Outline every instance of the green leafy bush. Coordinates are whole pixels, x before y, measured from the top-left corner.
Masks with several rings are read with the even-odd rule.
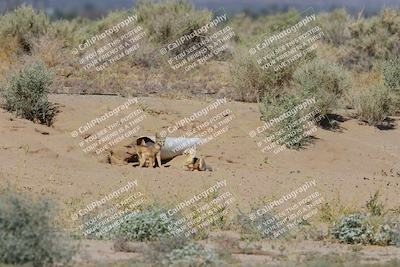
[[[167,239],[163,239],[158,242],[151,244],[148,253],[146,253],[148,261],[153,264],[157,266],[190,266],[194,267],[201,266],[220,266],[221,261],[218,253],[199,244],[188,242],[188,240],[180,238],[169,238]]]
[[[168,222],[161,219],[161,215],[167,211],[162,208],[151,206],[146,209],[130,217],[124,222],[112,230],[110,234],[111,238],[123,238],[129,241],[152,241],[161,239],[161,238],[169,235],[168,226]]]
[[[165,260],[166,266],[210,266],[215,265],[213,266],[218,266],[217,264],[219,260],[217,253],[210,249],[205,248],[201,245],[192,243],[190,243],[180,248],[174,249],[165,256]]]
[[[363,212],[356,213],[341,217],[339,220],[333,222],[331,229],[331,233],[333,237],[344,243],[353,244],[364,244],[379,245],[383,246],[392,245],[400,246],[400,219],[398,215],[390,210],[386,211],[384,205],[379,202],[379,192],[377,191],[367,202],[365,206],[367,213]]]
[[[356,213],[343,217],[338,221],[334,223],[331,232],[332,236],[341,242],[351,244],[361,244],[380,245],[384,246],[389,245],[394,245],[399,246],[400,222],[399,218],[396,216],[375,216],[369,213]]]
[[[393,100],[391,95],[388,89],[384,86],[375,86],[369,88],[359,96],[356,100],[356,109],[359,119],[371,125],[377,126],[382,125],[386,118],[392,113],[393,109]]]
[[[294,84],[296,86],[300,89],[305,98],[311,98],[315,97],[316,101],[315,107],[319,109],[320,115],[324,116],[331,113],[335,109],[338,107],[338,99],[349,89],[350,85],[348,74],[338,65],[332,62],[320,59],[315,59],[312,61],[303,65],[296,70],[293,76]]]
[[[48,100],[47,95],[49,92],[50,87],[52,83],[52,73],[46,70],[45,66],[40,61],[27,66],[18,73],[11,77],[8,85],[3,90],[2,94],[5,99],[5,107],[8,111],[15,112],[17,116],[36,122],[39,122],[50,126],[53,122],[54,117],[57,112],[56,108]]]
[[[72,257],[74,250],[63,237],[61,233],[54,225],[54,210],[49,202],[42,199],[38,200],[34,200],[26,195],[9,190],[0,191],[0,263],[13,264],[20,264],[31,263],[34,267],[50,266],[56,263],[60,264],[68,262]]]
[[[7,40],[5,37],[17,37],[18,40],[21,46],[25,51],[29,52],[31,48],[32,42],[32,38],[38,37],[46,33],[50,26],[50,22],[48,18],[44,12],[35,12],[32,7],[30,7],[23,5],[15,10],[0,17],[0,35],[3,42]]]
[[[342,242],[350,244],[356,244],[360,243],[365,244],[369,244],[373,243],[373,234],[374,234],[372,225],[370,223],[366,214],[359,213],[353,214],[346,217],[341,218],[337,224],[335,224],[331,232],[334,237]]]

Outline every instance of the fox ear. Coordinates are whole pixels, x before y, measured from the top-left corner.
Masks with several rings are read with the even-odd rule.
[[[191,147],[186,150],[188,154],[192,156],[196,156],[196,151],[195,147]]]

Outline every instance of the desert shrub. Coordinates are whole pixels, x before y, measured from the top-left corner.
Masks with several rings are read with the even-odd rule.
[[[352,214],[346,217],[340,218],[339,222],[335,223],[331,231],[332,235],[337,239],[342,242],[350,244],[356,244],[360,243],[365,244],[373,244],[373,230],[372,226],[369,222],[366,214],[358,213],[356,214]]]
[[[147,261],[157,266],[194,266],[192,267],[201,266],[219,266],[221,261],[219,256],[216,252],[211,249],[206,248],[202,245],[190,242],[186,239],[178,238],[169,238],[167,239],[163,239],[158,242],[153,243],[150,247],[148,252],[146,253],[147,257]]]
[[[379,229],[375,235],[374,238],[374,244],[379,245],[385,246],[386,245],[393,245],[399,247],[400,247],[400,220],[398,216],[389,215],[385,215],[382,219],[376,219],[375,222],[375,228]]]
[[[263,205],[257,204],[251,207],[252,220],[250,219],[249,214],[242,211],[238,209],[238,214],[234,217],[232,222],[232,226],[234,230],[239,230],[242,240],[251,241],[257,241],[263,239],[270,239],[274,238],[273,232],[269,232],[263,231],[273,225],[274,217],[275,217],[272,212],[268,212],[264,214],[260,215],[257,214],[258,207]],[[260,202],[265,205],[264,201]],[[260,225],[263,228],[259,228]]]
[[[201,245],[192,243],[190,243],[180,248],[174,249],[165,256],[166,266],[218,266],[219,259],[217,253],[210,249],[205,248]]]
[[[384,235],[388,236],[387,237],[387,238],[383,240],[387,240],[387,244],[392,245],[396,245],[394,246],[400,247],[400,221],[398,216],[395,215],[391,216],[387,216],[387,217],[384,221],[382,228],[383,228]]]
[[[350,88],[348,73],[335,63],[320,59],[315,59],[312,61],[303,65],[296,70],[293,76],[294,84],[301,92],[305,98],[315,98],[316,100],[315,106],[320,111],[320,115],[324,116],[331,113],[338,105],[338,99]]]
[[[160,216],[166,212],[166,210],[162,208],[154,206],[150,206],[145,209],[135,214],[118,226],[111,231],[109,235],[112,239],[119,238],[123,238],[129,241],[152,241],[161,239],[161,238],[169,235],[168,222],[164,220],[162,220]]]
[[[15,10],[0,17],[0,34],[3,42],[7,40],[5,37],[16,37],[24,50],[29,52],[31,48],[32,43],[31,42],[32,38],[41,36],[47,32],[50,27],[50,22],[48,18],[44,12],[38,12],[34,11],[32,7],[30,7],[23,5]]]
[[[291,11],[273,16],[264,16],[252,21],[238,21],[238,17],[232,22],[242,28],[238,33],[240,44],[236,46],[232,61],[230,68],[230,77],[232,81],[232,85],[235,90],[238,100],[249,102],[255,102],[259,101],[264,97],[274,98],[282,94],[282,89],[290,84],[293,78],[293,74],[297,68],[315,57],[316,55],[315,51],[310,51],[300,50],[306,54],[295,61],[284,67],[278,66],[285,60],[280,60],[278,56],[275,57],[276,61],[271,59],[268,63],[272,66],[265,65],[267,62],[260,59],[270,55],[272,51],[280,50],[284,47],[286,43],[292,41],[295,35],[289,35],[280,40],[269,45],[268,48],[253,55],[248,51],[256,45],[262,42],[267,36],[271,36],[277,34],[298,22],[301,18],[300,14],[296,11]],[[245,31],[245,33],[241,33],[240,31]],[[276,54],[282,55],[283,53]]]
[[[232,80],[232,84],[235,90],[238,100],[249,102],[255,102],[261,99],[262,96],[275,96],[278,92],[277,88],[280,83],[278,74],[268,75],[249,54],[245,48],[236,50],[233,57],[233,62],[230,69],[230,75]]]
[[[355,100],[356,104],[356,108],[357,114],[359,119],[371,125],[377,126],[382,125],[387,117],[392,113],[393,109],[393,100],[391,95],[388,89],[384,86],[375,86],[369,88],[364,92]]]
[[[400,95],[400,58],[398,57],[399,58],[392,59],[385,62],[383,66],[383,75],[386,88],[387,87],[392,91]]]
[[[280,264],[275,265],[271,265],[271,267],[340,267],[396,267],[400,266],[400,261],[397,259],[390,260],[386,262],[378,262],[374,263],[370,262],[360,262],[360,258],[354,253],[345,253],[347,254],[339,253],[332,253],[324,255],[310,255],[300,262],[291,262]]]
[[[400,11],[395,9],[391,10],[387,9],[382,11],[379,15],[371,17],[367,19],[362,18],[357,20],[349,25],[350,35],[350,40],[346,46],[347,50],[346,56],[341,59],[341,61],[350,67],[362,70],[369,70],[372,68],[376,61],[387,60],[400,53],[400,44],[398,41],[400,38]]]
[[[230,68],[230,76],[232,81],[232,85],[235,91],[238,100],[248,102],[256,102],[262,99],[264,97],[275,98],[282,94],[282,88],[289,84],[292,78],[293,73],[296,67],[300,62],[295,63],[278,71],[271,69],[264,70],[249,53],[245,47],[237,49],[233,56],[233,61]]]
[[[158,52],[155,47],[152,43],[148,43],[140,48],[139,50],[134,53],[130,59],[130,62],[134,65],[143,67],[148,68],[152,68],[159,67],[163,62],[159,56]]]
[[[76,29],[76,38],[75,40],[81,43],[95,35],[102,33],[106,30],[111,28],[115,26],[119,23],[125,20],[130,16],[134,15],[135,13],[133,9],[126,10],[121,10],[109,12],[106,16],[100,19],[94,21],[82,19],[74,21],[74,24],[80,25],[80,29]],[[98,42],[99,46],[105,45],[108,42],[112,41],[117,37],[115,36],[120,36],[127,32],[136,27],[136,22],[131,22],[128,26],[122,27],[116,32],[104,38],[102,41]],[[94,47],[98,48],[95,43]]]
[[[10,111],[16,113],[16,115],[26,119],[48,125],[52,124],[57,109],[48,100],[47,95],[52,82],[52,73],[47,70],[42,62],[36,62],[28,65],[13,76],[11,78],[7,86],[3,90],[2,94],[5,99],[5,108]]]
[[[151,0],[153,1],[138,1],[136,8],[138,16],[138,23],[142,24],[148,33],[149,40],[157,44],[165,45],[172,41],[174,41],[182,36],[190,33],[208,23],[211,18],[211,12],[204,10],[197,10],[185,0],[179,0],[157,1]],[[173,50],[176,55],[177,54],[196,43],[200,42],[201,37],[195,37],[190,41],[186,42],[177,49]]]
[[[192,229],[196,229],[196,233],[192,233],[192,236],[198,239],[205,239],[210,231],[217,231],[226,230],[228,226],[228,221],[229,219],[227,215],[228,207],[225,201],[229,201],[229,197],[227,200],[223,200],[219,197],[222,195],[220,191],[215,191],[199,202],[198,201],[198,205],[190,207],[190,211],[181,214],[182,217],[190,217],[194,222],[191,227]],[[212,222],[207,222],[207,219],[203,216],[209,211],[213,211],[216,216],[218,214],[217,219],[212,220]],[[207,227],[204,227],[204,223],[207,223]],[[179,223],[175,226],[179,229]]]
[[[24,194],[18,193],[11,190],[5,190],[0,193],[0,263],[13,264],[21,264],[30,263],[34,266],[50,266],[56,263],[60,264],[68,262],[73,254],[74,248],[63,238],[63,234],[54,225],[54,208],[51,203],[43,199],[35,200]]]
[[[310,137],[307,133],[310,125],[308,123],[314,118],[311,114],[308,119],[304,120],[308,114],[307,111],[311,112],[311,107],[305,107],[301,109],[303,103],[305,103],[305,99],[298,95],[293,93],[289,93],[284,96],[277,98],[272,98],[264,97],[261,103],[260,102],[261,119],[270,125],[267,131],[267,138],[269,142],[279,145],[285,145],[287,148],[298,149],[303,147],[311,141]],[[285,115],[286,113],[288,116],[278,122],[275,122],[278,118]],[[306,102],[309,104],[316,101],[310,100]]]
[[[242,13],[234,15],[232,19],[232,26],[235,30],[238,35],[238,41],[244,41],[249,40],[253,43],[252,39],[258,36],[264,35],[264,36],[291,26],[297,22],[301,19],[301,14],[296,10],[292,9],[287,12],[277,13],[272,14],[267,16],[259,16],[255,18]]]
[[[386,211],[384,205],[379,200],[379,190],[375,194],[370,197],[365,206],[367,212],[362,212],[350,214],[342,217],[338,220],[333,222],[331,233],[333,237],[344,243],[353,244],[364,244],[379,245],[383,246],[392,245],[400,246],[400,219],[397,214],[389,211]]]
[[[128,16],[134,15],[133,14],[133,10],[121,10],[117,11],[114,11],[110,12],[103,18],[99,20],[94,21],[94,23],[90,24],[89,23],[88,32],[91,35],[100,33],[114,26],[118,23],[128,18]],[[126,29],[121,28],[120,31],[125,31]],[[133,28],[132,24],[127,28]]]
[[[257,62],[250,57],[245,49],[237,50],[234,54],[233,63],[230,69],[230,75],[232,79],[232,84],[235,90],[237,96],[237,100],[248,102],[255,102],[259,99],[261,94],[267,91],[269,87],[269,81],[268,77],[258,65]]]
[[[351,244],[365,244],[386,246],[387,245],[394,245],[399,246],[400,222],[398,216],[389,215],[383,216],[375,216],[370,213],[355,213],[341,218],[332,225],[331,232],[332,236],[341,242]]]
[[[87,40],[95,35],[100,34],[106,30],[111,28],[120,22],[128,18],[128,16],[133,14],[133,10],[122,10],[120,11],[113,11],[109,12],[106,16],[96,20],[91,20],[87,18],[83,17],[78,17],[71,20],[62,20],[62,19],[52,22],[52,32],[58,39],[66,41],[68,45],[77,46],[83,43]],[[97,49],[102,45],[106,44],[114,39],[113,35],[120,35],[126,32],[127,28],[131,29],[134,24],[130,24],[128,27],[124,28],[120,28],[119,32],[112,35],[106,37],[100,42],[98,42],[94,45]],[[96,46],[99,44],[98,48]]]
[[[61,40],[55,38],[50,34],[48,35],[44,35],[37,39],[32,42],[31,52],[32,58],[40,58],[40,60],[44,62],[45,65],[53,70],[57,69],[61,75],[65,69],[68,68],[71,63],[70,58],[70,51],[64,48]]]
[[[57,20],[52,22],[52,32],[57,39],[66,41],[67,44],[72,45],[77,45],[85,40],[82,33],[87,28],[83,27],[91,22],[85,20],[82,18],[76,18],[72,20],[61,20],[63,19]]]
[[[257,227],[258,223],[262,223],[262,219],[253,222],[246,213],[242,212],[239,209],[239,212],[233,221],[233,225],[238,226],[241,236],[242,239],[247,240],[259,240],[263,238],[262,233]]]
[[[350,17],[345,9],[338,9],[326,14],[322,14],[324,15],[319,16],[318,20],[320,23],[325,35],[326,35],[326,40],[331,43],[337,46],[342,45],[349,39],[350,35],[349,31],[348,26],[350,22]]]

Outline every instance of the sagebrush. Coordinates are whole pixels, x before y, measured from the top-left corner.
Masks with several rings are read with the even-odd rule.
[[[308,98],[315,97],[316,101],[315,107],[320,111],[320,115],[324,116],[333,112],[338,106],[339,98],[343,96],[349,89],[350,85],[348,74],[343,68],[336,64],[328,61],[317,58],[310,62],[299,67],[295,72],[293,76],[294,86],[299,89],[304,96],[304,98]]]
[[[210,20],[212,16],[211,12],[204,10],[196,10],[193,5],[186,1],[178,0],[169,0],[167,1],[138,1],[137,6],[138,22],[143,25],[145,29],[149,32],[149,39],[156,44],[163,46],[175,41],[182,36],[191,33],[195,30],[207,24]],[[201,39],[207,36],[197,36],[186,42],[172,51],[175,56],[187,48],[201,41]]]
[[[27,6],[23,5],[15,10],[0,17],[0,36],[2,36],[0,43],[6,44],[7,40],[4,38],[15,37],[18,41],[20,46],[25,52],[30,52],[34,39],[48,32],[51,26],[50,21],[44,12],[35,12],[32,7]]]
[[[299,95],[294,93],[287,93],[286,95],[279,98],[272,98],[264,97],[260,105],[260,110],[262,115],[261,119],[267,123],[272,122],[285,114],[291,114],[279,122],[274,123],[268,128],[266,133],[269,144],[270,142],[273,146],[277,145],[280,146],[284,145],[289,148],[296,149],[302,148],[312,141],[312,140],[308,131],[312,129],[314,116],[310,116],[314,114],[317,115],[313,110],[315,109],[314,105],[308,107],[302,110],[298,108],[306,99]],[[313,97],[309,99],[312,101]]]
[[[5,99],[5,108],[9,111],[14,112],[17,116],[36,122],[50,126],[52,124],[57,111],[56,107],[48,101],[48,94],[53,80],[53,76],[52,72],[48,71],[42,62],[34,62],[36,63],[29,64],[17,73],[12,76],[9,82],[2,91],[2,94]]]
[[[385,85],[391,90],[397,93],[398,94],[400,94],[400,57],[389,60],[387,61],[386,61],[383,66],[383,73]]]
[[[55,227],[55,210],[51,203],[43,199],[36,200],[25,194],[19,193],[12,190],[8,189],[0,192],[0,263],[13,264],[20,264],[31,263],[34,267],[51,266],[55,264],[65,264],[69,262],[75,250],[70,244],[63,233]]]

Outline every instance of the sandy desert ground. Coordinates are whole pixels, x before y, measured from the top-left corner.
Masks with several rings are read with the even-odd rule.
[[[235,117],[230,123],[228,131],[200,148],[199,153],[206,157],[208,163],[214,168],[214,172],[188,172],[183,170],[181,166],[182,155],[165,165],[169,168],[138,168],[130,164],[121,166],[108,164],[104,161],[104,157],[88,153],[84,153],[78,144],[80,137],[72,138],[70,132],[108,110],[124,103],[126,98],[109,96],[52,95],[50,101],[61,104],[61,110],[52,129],[18,118],[2,110],[0,114],[0,134],[2,142],[0,152],[2,184],[10,182],[30,191],[42,193],[58,200],[68,206],[77,198],[84,203],[123,185],[129,180],[137,179],[139,184],[154,200],[163,202],[174,201],[187,198],[218,181],[226,179],[228,187],[237,198],[237,202],[241,207],[245,207],[261,198],[272,198],[277,197],[311,179],[316,179],[318,189],[328,201],[339,199],[343,204],[358,207],[364,204],[375,191],[380,190],[383,202],[389,207],[396,207],[400,190],[400,129],[382,131],[366,125],[361,125],[355,120],[350,119],[340,124],[340,129],[336,131],[318,129],[315,142],[304,150],[286,150],[278,154],[264,154],[258,149],[255,141],[249,137],[248,132],[260,125],[258,108],[256,104],[229,102],[225,105],[232,110]],[[159,98],[139,98],[139,107],[145,106],[146,118],[141,124],[139,135],[150,135],[203,108],[209,103],[190,100],[174,100]],[[133,141],[133,138],[119,143],[113,150]]]
[[[230,109],[234,117],[227,132],[199,148],[199,152],[213,168],[212,172],[189,172],[182,169],[182,155],[165,164],[166,168],[140,168],[131,163],[124,165],[107,163],[107,154],[84,153],[78,144],[83,137],[72,138],[71,132],[92,119],[126,102],[127,98],[112,96],[52,95],[49,100],[60,105],[60,111],[52,128],[14,117],[2,109],[0,113],[0,137],[2,141],[0,148],[0,173],[2,186],[9,184],[23,190],[41,194],[58,201],[66,218],[74,211],[133,180],[137,180],[140,190],[144,192],[149,200],[158,203],[174,203],[189,198],[221,180],[226,180],[228,190],[236,197],[236,206],[245,210],[261,199],[275,199],[312,179],[316,180],[318,190],[330,204],[338,204],[356,209],[365,205],[366,201],[379,189],[381,200],[389,208],[398,207],[400,172],[400,129],[382,130],[361,124],[356,120],[347,117],[336,131],[318,129],[313,143],[303,150],[286,150],[278,154],[269,153],[265,154],[258,149],[255,140],[249,137],[249,131],[260,125],[258,105],[227,101],[224,107]],[[139,108],[145,111],[146,116],[137,135],[153,135],[214,101],[177,100],[152,97],[138,98],[138,103],[129,110]],[[338,253],[347,256],[354,252],[353,246],[315,242],[275,245],[275,255],[234,255],[241,263],[263,264],[263,262],[278,263],[292,257]],[[140,258],[140,254],[116,252],[111,241],[84,241],[80,255],[82,262],[97,262]],[[370,246],[357,250],[362,261],[373,262],[385,261],[400,257],[400,248],[390,247],[384,248]],[[113,147],[113,151],[124,150],[126,145],[135,141],[133,136]],[[271,242],[264,242],[263,248],[271,246]],[[203,123],[201,118],[192,124]],[[284,246],[284,253],[277,248]],[[177,131],[171,137],[182,133]]]

